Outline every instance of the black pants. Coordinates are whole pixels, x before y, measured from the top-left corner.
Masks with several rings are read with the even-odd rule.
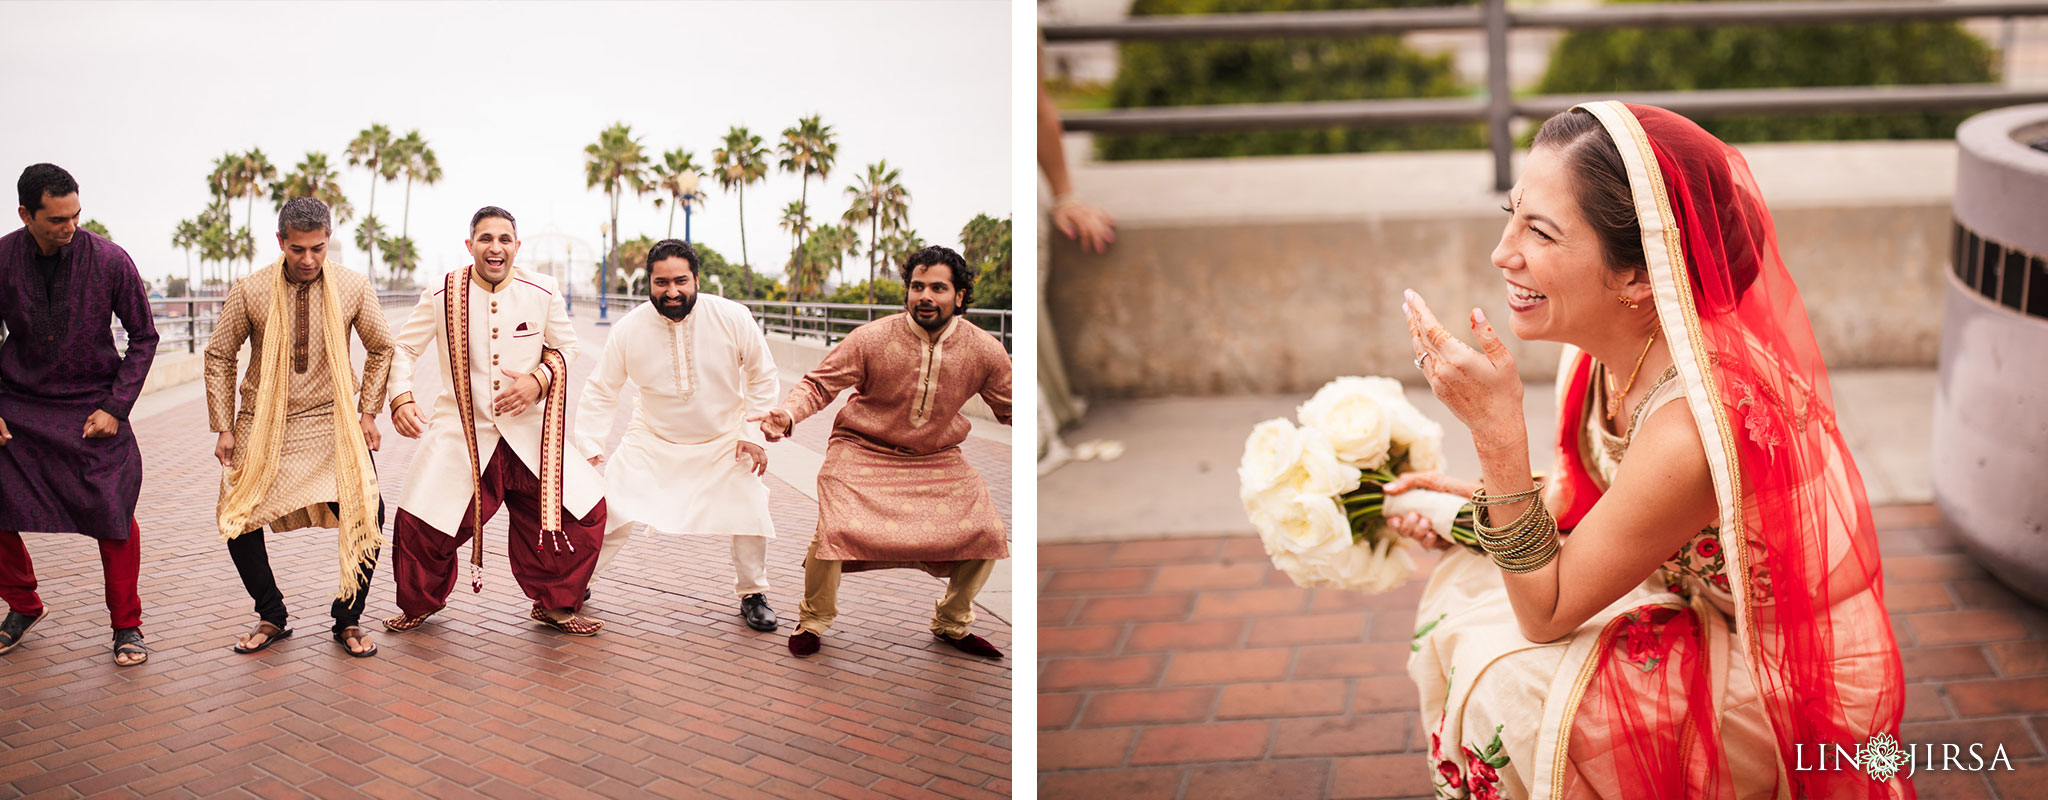
[[[259,618],[281,628],[285,627],[288,620],[287,608],[268,559],[263,530],[258,528],[228,541],[228,548],[243,584],[254,602],[254,609]],[[373,552],[357,583],[355,595],[351,601],[334,600],[331,610],[333,621],[332,631],[337,634],[350,627],[359,625],[366,603],[369,587],[380,553]],[[380,501],[378,509],[378,522],[380,529],[384,522],[384,508]],[[330,507],[338,514],[338,504],[330,503]]]

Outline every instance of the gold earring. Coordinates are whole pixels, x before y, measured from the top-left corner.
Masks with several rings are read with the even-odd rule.
[[[1633,310],[1635,309],[1639,309],[1639,303],[1631,300],[1625,296],[1618,296],[1617,299],[1620,303],[1627,305],[1627,307]]]

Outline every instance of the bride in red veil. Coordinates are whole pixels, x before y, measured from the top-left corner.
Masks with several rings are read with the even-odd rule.
[[[1468,319],[1476,348],[1457,339],[1412,292],[1406,304],[1418,362],[1439,398],[1472,430],[1481,458],[1492,535],[1484,551],[1451,547],[1425,589],[1409,671],[1420,686],[1436,789],[1442,797],[1912,798],[1914,789],[1891,758],[1905,701],[1901,662],[1884,606],[1878,549],[1862,481],[1838,430],[1828,377],[1800,296],[1779,256],[1771,217],[1741,154],[1683,117],[1659,108],[1604,102],[1578,106],[1543,125],[1507,209],[1511,218],[1493,260],[1508,285],[1514,335],[1566,343],[1560,368],[1557,466],[1534,501],[1526,430],[1517,367],[1482,313]],[[1443,476],[1421,475],[1393,485],[1472,491]],[[1403,532],[1427,539],[1419,520],[1396,520]],[[1836,753],[1878,754],[1851,764]]]

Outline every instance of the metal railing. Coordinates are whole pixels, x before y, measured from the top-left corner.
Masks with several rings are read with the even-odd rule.
[[[855,328],[879,318],[905,310],[901,305],[882,305],[742,300],[765,332],[800,337],[821,338],[828,347],[843,339]],[[1012,314],[1010,310],[969,308],[964,315],[967,320],[998,338],[1006,350],[1012,352]],[[644,296],[610,296],[606,299],[613,316],[625,313],[647,300]],[[574,302],[595,302],[595,298],[578,295]]]
[[[170,298],[152,298],[149,302],[159,338],[158,354],[182,347],[189,353],[196,353],[210,338],[218,316],[226,298],[222,295]],[[418,298],[418,292],[411,290],[377,292],[380,305],[387,306],[411,303]],[[126,333],[119,321],[115,319],[111,324],[117,345],[125,351]]]
[[[1341,37],[1437,30],[1482,30],[1486,39],[1486,89],[1481,97],[1334,101],[1140,108],[1069,114],[1062,120],[1066,131],[1107,133],[1171,133],[1486,122],[1497,192],[1512,186],[1513,119],[1542,119],[1589,100],[1610,99],[1660,106],[1681,114],[1756,113],[1766,114],[1835,111],[1959,110],[2048,101],[2048,89],[2015,89],[1985,84],[1632,92],[1603,95],[1511,95],[1507,63],[1507,35],[1515,29],[1591,29],[1886,22],[2048,16],[2048,0],[1807,0],[1618,4],[1593,8],[1509,10],[1504,0],[1482,0],[1478,6],[1321,12],[1287,12],[1149,17],[1102,23],[1043,25],[1047,42]]]

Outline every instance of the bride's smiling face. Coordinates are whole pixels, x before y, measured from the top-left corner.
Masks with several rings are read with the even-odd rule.
[[[1491,258],[1504,280],[1510,306],[1510,328],[1519,339],[1576,342],[1579,334],[1615,323],[1618,291],[1610,284],[1624,283],[1609,269],[1598,233],[1583,216],[1567,163],[1557,147],[1534,148],[1525,159],[1521,179],[1509,195],[1509,221]]]

